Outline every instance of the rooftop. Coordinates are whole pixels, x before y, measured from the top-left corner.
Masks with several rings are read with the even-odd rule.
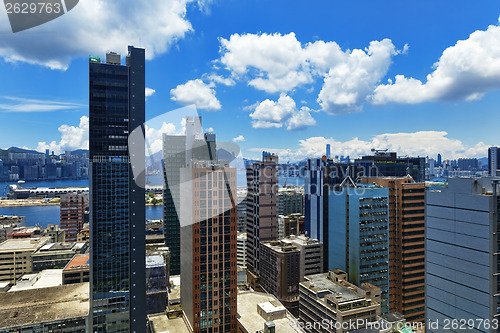
[[[248,292],[238,292],[237,299],[238,320],[245,328],[248,332],[256,332],[264,329],[264,325],[266,321],[257,311],[257,305],[263,303],[269,302],[274,306],[283,306],[274,296],[264,293],[250,291]],[[287,318],[279,319],[273,321],[276,329],[275,333],[281,333],[298,332],[296,331],[303,332],[297,328],[295,329],[298,325],[295,321],[296,319],[287,313]]]
[[[62,285],[62,269],[49,269],[36,273],[24,274],[9,291],[9,293],[24,290],[29,290],[41,288],[54,287]]]
[[[342,280],[338,282],[334,282],[328,278],[328,273],[324,273],[322,274],[318,274],[310,275],[306,276],[306,281],[301,282],[300,284],[316,293],[325,292],[325,294],[317,297],[323,298],[327,295],[330,294],[334,296],[338,302],[346,302],[358,299],[364,298],[365,296],[359,288],[352,284]]]
[[[9,239],[0,244],[0,250],[5,252],[10,251],[35,251],[39,247],[49,241],[50,237],[43,237],[39,238],[15,239]]]
[[[89,309],[89,283],[75,284],[31,290],[26,290],[9,293],[9,297],[0,297],[0,328],[25,325],[30,324],[78,317],[87,316]]]
[[[158,314],[156,315],[149,315],[149,319],[151,323],[153,333],[163,333],[167,332],[184,333],[190,333],[190,332],[186,325],[183,318],[181,317],[170,319],[164,314]]]
[[[65,265],[64,271],[74,270],[81,269],[88,269],[89,267],[89,254],[77,254],[70,260],[66,266]]]
[[[300,252],[300,250],[298,249],[293,245],[289,242],[277,241],[270,241],[272,242],[267,242],[261,243],[261,246],[265,246],[277,252],[282,253]]]

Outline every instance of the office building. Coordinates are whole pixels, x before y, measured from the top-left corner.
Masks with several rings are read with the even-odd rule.
[[[76,254],[83,254],[88,248],[87,244],[84,242],[65,243],[59,242],[57,243],[50,243],[43,246],[36,250],[32,255],[32,272],[39,272],[46,269],[63,269]]]
[[[287,216],[281,215],[278,216],[278,232],[277,239],[281,239],[293,235],[297,235],[304,234],[304,216],[299,213],[294,213],[296,214],[291,214]]]
[[[237,210],[238,232],[242,233],[246,233],[247,217],[246,211],[247,207],[247,189],[245,188],[238,188],[237,191]]]
[[[323,273],[323,244],[317,240],[307,237],[303,235],[297,236],[291,236],[282,240],[284,242],[288,242],[292,245],[296,247],[300,252],[300,261],[299,280],[304,281],[305,276],[310,275]]]
[[[0,243],[8,239],[7,235],[12,233],[14,229],[22,227],[26,226],[25,225],[25,217],[21,216],[14,216],[0,215]]]
[[[49,237],[41,237],[43,238],[13,239],[7,240],[0,244],[0,282],[10,282],[15,284],[18,279],[23,275],[32,271],[32,256],[35,251],[51,241]]]
[[[224,162],[192,160],[188,167],[181,169],[180,178],[182,185],[180,205],[181,241],[181,302],[185,317],[193,332],[236,332],[237,324],[237,303],[236,299],[237,285],[237,228],[236,213],[236,169],[229,168],[229,163]],[[210,145],[206,144],[205,149],[210,149]]]
[[[89,261],[89,254],[76,254],[67,264],[64,268],[62,274],[62,285],[78,283],[89,282],[89,272],[90,268]]]
[[[294,332],[301,333],[305,332],[299,326],[297,321],[292,315],[288,313],[285,307],[272,295],[260,292],[250,291],[238,292],[238,333],[253,333],[257,332],[270,333],[285,333]]]
[[[271,154],[264,154],[263,162],[257,162],[247,166],[247,186],[248,190],[247,201],[247,262],[248,281],[255,290],[259,288],[259,274],[260,268],[258,264],[262,262],[260,259],[260,243],[276,240],[278,235],[277,206],[278,179],[277,174],[278,156]]]
[[[369,185],[355,184],[350,178],[346,178],[340,189],[329,193],[329,226],[329,270],[338,268],[348,273],[349,281],[354,284],[371,283],[381,289],[381,313],[387,313],[389,309],[389,219],[388,200],[389,192],[387,188],[383,188],[375,184]]]
[[[449,179],[448,186],[438,191],[429,191],[426,196],[426,320],[431,325],[425,332],[462,332],[454,327],[444,328],[446,322],[459,318],[465,321],[472,320],[492,323],[497,318],[500,307],[498,277],[500,272],[497,261],[498,245],[498,230],[499,188],[498,181],[484,176],[484,178],[459,178]],[[494,325],[476,324],[473,329],[466,328],[468,332],[498,332]]]
[[[369,184],[375,183],[389,189],[389,281],[390,297],[389,304],[390,312],[397,312],[403,314],[409,322],[422,322],[425,318],[425,312],[423,308],[425,304],[425,293],[423,289],[425,282],[425,183],[414,183],[412,178],[406,177],[402,178],[362,178],[363,182]]]
[[[194,117],[188,116],[186,119],[186,134],[181,136],[163,134],[163,171],[164,177],[163,206],[165,245],[170,249],[170,275],[180,275],[180,219],[179,215],[181,184],[180,177],[181,169],[186,167],[193,160],[209,161],[216,159],[215,152],[215,134],[203,133],[201,117]]]
[[[396,152],[389,152],[386,150],[371,150],[374,151],[374,155],[364,156],[355,160],[355,164],[363,167],[371,171],[365,175],[367,176],[384,177],[403,177],[409,175],[417,182],[425,182],[425,169],[426,162],[424,157],[398,157]]]
[[[237,263],[238,267],[244,270],[246,270],[247,264],[246,265],[247,245],[247,234],[245,233],[238,233],[237,238]]]
[[[83,193],[79,194],[75,193],[69,193],[61,196],[60,200],[60,225],[61,229],[65,230],[65,236],[67,242],[76,242],[78,234],[83,228],[85,220],[85,213],[88,206],[88,193]]]
[[[168,299],[169,273],[169,269],[168,265],[169,261],[168,257],[169,255],[168,251],[157,250],[159,251],[148,251],[146,258],[146,280],[147,292],[146,296],[147,308],[147,314],[163,313],[167,309]]]
[[[269,293],[277,297],[280,302],[294,315],[298,315],[298,284],[300,280],[300,253],[298,249],[289,242],[275,241],[270,242],[261,242],[260,255],[260,287]]]
[[[144,174],[145,166],[144,135],[128,136],[137,128],[140,132],[145,120],[145,50],[129,46],[125,65],[121,65],[121,55],[111,52],[106,54],[106,62],[101,62],[98,57],[89,57],[89,137],[90,171],[90,304],[89,332],[144,332],[146,325],[145,244],[145,178]],[[133,153],[129,154],[129,147]]]
[[[488,150],[488,171],[490,176],[495,177],[499,175],[500,173],[500,148],[498,147],[490,147]]]
[[[298,213],[303,215],[303,203],[304,193],[302,188],[280,188],[278,191],[278,215],[288,215]]]
[[[362,284],[359,287],[347,281],[347,274],[341,270],[336,270],[325,273],[307,276],[304,281],[300,283],[299,318],[300,326],[307,332],[314,332],[321,333],[325,332],[338,333],[347,332],[346,328],[350,327],[352,323],[357,328],[363,328],[367,323],[376,321],[377,317],[381,312],[380,300],[381,294],[380,288],[367,283]]]
[[[324,251],[324,268],[328,270],[330,240],[329,239],[330,234],[329,213],[330,209],[329,202],[330,191],[340,189],[341,185],[346,177],[357,179],[371,174],[375,174],[376,169],[372,166],[355,165],[346,163],[338,163],[330,159],[309,159],[305,168],[304,187],[304,225],[306,235],[323,243]]]

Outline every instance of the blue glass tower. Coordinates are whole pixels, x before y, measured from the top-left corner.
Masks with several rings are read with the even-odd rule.
[[[145,118],[145,50],[129,46],[129,52],[126,58],[126,66],[121,65],[120,55],[113,53],[106,54],[106,62],[102,64],[98,57],[91,57],[89,64],[89,123],[90,185],[90,290],[89,332],[146,332],[145,235],[145,208],[144,173],[134,177],[133,168],[144,170],[144,165],[130,164],[129,151],[129,143],[135,146],[134,153],[144,163],[144,142],[129,142],[129,134],[136,128],[143,126]]]
[[[382,313],[388,312],[389,290],[389,221],[388,198],[389,192],[387,188],[371,186],[355,185],[357,187],[346,187],[334,191],[330,191],[329,200],[329,257],[328,267],[330,270],[338,268],[348,273],[349,281],[358,286],[365,282],[370,283],[380,288],[382,292],[381,297],[382,301],[381,308]]]

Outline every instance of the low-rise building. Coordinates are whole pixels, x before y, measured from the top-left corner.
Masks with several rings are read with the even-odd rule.
[[[89,242],[90,237],[89,234],[89,223],[84,223],[82,230],[77,234],[77,241],[80,242],[84,241],[85,242]]]
[[[89,254],[76,254],[66,265],[63,270],[62,276],[62,280],[63,285],[70,284],[89,282]]]
[[[38,272],[47,269],[64,268],[73,257],[76,254],[82,254],[88,249],[87,243],[83,242],[68,243],[64,242],[59,242],[57,243],[50,243],[43,246],[33,253],[32,258],[32,272]]]
[[[366,283],[359,287],[351,283],[347,282],[347,274],[339,270],[321,274],[306,276],[305,281],[300,283],[299,318],[301,326],[308,332],[321,332],[342,333],[350,330],[362,328],[371,322],[375,322],[380,314],[381,308],[381,289],[370,284]]]
[[[24,290],[29,290],[43,288],[54,287],[62,285],[62,269],[47,269],[40,272],[26,274],[16,281],[16,284],[10,288],[9,293]]]
[[[17,332],[45,332],[76,333],[85,333],[89,309],[89,283],[71,284],[70,285],[19,291],[8,293],[8,297],[0,297],[0,332],[12,333]]]
[[[14,216],[0,215],[0,243],[8,239],[7,234],[12,233],[12,232],[15,228],[24,227],[25,225],[25,217],[21,216]]]
[[[298,322],[274,296],[265,293],[250,291],[240,291],[237,296],[238,326],[237,332],[240,333],[272,332],[277,333],[287,333],[291,332],[300,333],[304,332],[300,327]]]
[[[41,238],[13,239],[9,239],[0,244],[0,282],[10,282],[15,283],[23,275],[27,273],[31,273],[32,267],[32,254],[50,241],[50,237],[43,237]]]

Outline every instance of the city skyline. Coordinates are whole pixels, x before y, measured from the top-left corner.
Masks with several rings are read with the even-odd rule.
[[[44,151],[48,148],[57,152],[86,147],[88,122],[85,79],[85,64],[89,55],[103,56],[109,48],[125,53],[122,46],[132,43],[146,48],[147,67],[151,69],[146,79],[147,120],[186,104],[195,103],[206,127],[218,133],[220,140],[241,145],[243,157],[257,160],[262,150],[278,153],[283,161],[296,161],[325,154],[325,144],[331,144],[332,155],[349,155],[353,157],[369,153],[370,148],[386,148],[404,155],[435,157],[440,152],[446,160],[461,157],[487,157],[487,148],[499,142],[492,122],[482,122],[480,130],[469,126],[477,116],[487,119],[495,116],[496,106],[500,100],[498,76],[494,69],[495,50],[490,48],[500,37],[498,22],[500,6],[492,3],[470,4],[452,2],[408,4],[375,4],[363,1],[347,4],[321,3],[316,7],[293,3],[232,3],[225,1],[190,2],[178,0],[155,8],[159,13],[170,14],[168,23],[157,15],[152,17],[152,22],[170,28],[167,32],[148,31],[149,24],[139,28],[139,34],[125,34],[109,46],[105,43],[90,45],[82,32],[88,25],[81,19],[93,14],[92,3],[81,4],[59,19],[15,36],[25,42],[22,48],[10,35],[11,53],[0,45],[0,72],[10,80],[1,83],[0,114],[0,140],[2,147],[19,146]],[[75,45],[63,47],[60,40],[46,40],[44,36],[62,27],[75,37]],[[36,36],[53,49],[50,54],[27,42]],[[113,15],[127,15],[129,11],[104,2],[109,10],[116,9]],[[151,14],[148,8],[136,8],[135,19]],[[450,80],[451,86],[440,86],[441,80]],[[343,78],[342,68],[353,74]],[[490,54],[484,62],[474,59]],[[226,25],[210,24],[223,19]],[[277,20],[268,19],[283,11]],[[178,133],[181,124],[173,124]]]

